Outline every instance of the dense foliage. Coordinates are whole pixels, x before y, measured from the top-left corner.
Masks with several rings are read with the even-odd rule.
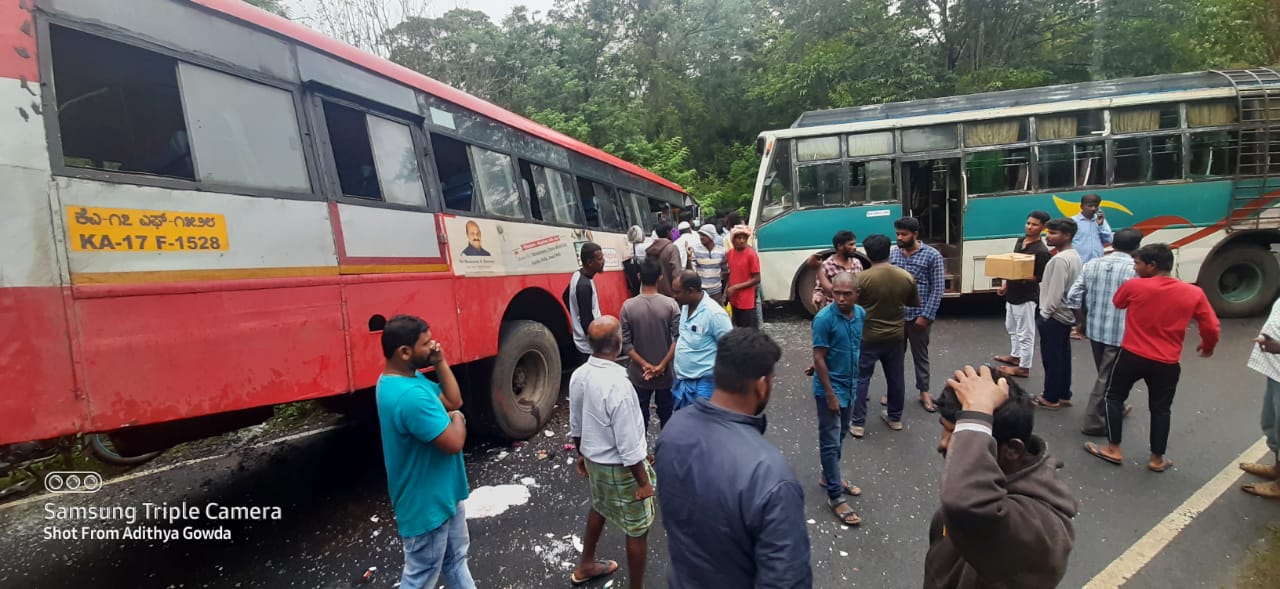
[[[517,7],[497,24],[476,10],[452,10],[436,18],[411,18],[392,28],[381,41],[391,59],[652,169],[686,186],[703,205],[718,211],[746,207],[759,165],[751,145],[760,130],[788,126],[802,111],[955,94],[1168,72],[1280,63],[1280,3],[1276,0],[559,0],[553,10],[539,15]]]

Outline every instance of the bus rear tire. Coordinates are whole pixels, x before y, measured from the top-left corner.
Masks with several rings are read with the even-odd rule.
[[[1221,317],[1234,318],[1254,316],[1266,311],[1275,299],[1280,288],[1280,266],[1269,251],[1259,246],[1242,244],[1228,247],[1214,255],[1206,264],[1198,281],[1215,312]]]
[[[551,417],[559,397],[561,381],[561,359],[557,341],[549,329],[541,323],[527,320],[502,322],[499,338],[499,352],[495,358],[489,388],[489,413],[498,432],[511,439],[526,439],[536,434]]]
[[[89,448],[94,457],[103,462],[109,464],[123,466],[133,466],[145,463],[160,455],[162,451],[153,451],[135,455],[129,455],[123,454],[116,450],[114,443],[110,439],[109,434],[96,433],[88,435],[89,441]]]

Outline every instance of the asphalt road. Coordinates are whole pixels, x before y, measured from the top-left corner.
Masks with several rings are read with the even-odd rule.
[[[376,429],[360,423],[266,447],[247,446],[223,456],[110,485],[93,495],[45,497],[0,507],[0,587],[394,587],[403,558],[389,504]],[[1162,475],[1145,470],[1148,419],[1144,394],[1134,393],[1137,409],[1126,430],[1126,465],[1117,468],[1083,454],[1078,428],[1083,409],[1038,413],[1036,431],[1067,464],[1061,472],[1074,488],[1083,509],[1076,523],[1077,540],[1063,587],[1082,587],[1257,441],[1262,378],[1244,367],[1251,339],[1262,320],[1225,320],[1223,342],[1212,360],[1185,354],[1182,382],[1175,402],[1169,455],[1177,466]],[[806,495],[817,587],[919,587],[942,463],[936,451],[938,420],[909,402],[903,432],[891,432],[877,419],[869,419],[867,437],[846,442],[844,474],[865,491],[853,504],[865,520],[860,528],[843,528],[830,513],[816,484]],[[585,522],[587,494],[561,446],[567,441],[567,408],[563,402],[545,434],[519,447],[481,442],[467,451],[468,470],[476,495],[516,502],[501,514],[470,519],[472,571],[480,587],[566,587]],[[1132,578],[1125,587],[1227,587],[1265,526],[1280,523],[1280,505],[1244,495],[1232,486]],[[809,322],[785,311],[771,313],[766,329],[785,348],[769,413],[769,439],[781,448],[803,482],[819,478],[814,409],[809,380],[800,373],[809,364]],[[947,302],[933,333],[934,390],[952,368],[1008,351],[1001,307],[988,301]],[[145,520],[145,503],[182,505],[202,511],[195,520],[125,522],[47,519],[62,507],[135,507]],[[231,540],[174,540],[46,539],[46,528],[121,530],[139,525],[168,529],[226,530]],[[280,507],[281,520],[210,520],[203,511],[208,505]],[[666,547],[660,523],[651,535],[648,586],[665,587]],[[1074,344],[1075,394],[1085,398],[1094,373],[1086,343]],[[607,528],[598,556],[625,561],[621,533]],[[872,387],[871,413],[878,413],[883,381],[878,377]],[[1024,384],[1039,393],[1039,369]],[[471,514],[496,503],[481,497]],[[620,570],[611,587],[621,587],[626,575]]]

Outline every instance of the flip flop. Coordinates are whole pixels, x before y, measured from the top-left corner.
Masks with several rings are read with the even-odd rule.
[[[617,571],[619,565],[616,561],[608,560],[597,560],[592,564],[597,567],[596,570],[600,570],[600,567],[603,566],[604,571],[582,578],[578,577],[576,570],[571,577],[571,581],[573,585],[581,585],[600,578],[610,575]]]
[[[997,356],[993,358],[994,361],[1005,364],[1015,366],[1019,366],[1019,360],[1011,356]]]
[[[1007,366],[1000,366],[996,368],[996,373],[1000,376],[1006,377],[1029,378],[1029,370],[1026,374],[1019,372],[1019,368]]]
[[[1266,483],[1254,483],[1243,485],[1241,488],[1244,492],[1264,498],[1275,499],[1280,499],[1280,483],[1274,481]]]
[[[1164,461],[1163,466],[1159,467],[1152,467],[1148,462],[1148,469],[1152,471],[1152,472],[1161,473],[1165,472],[1173,466],[1173,462],[1165,457]]]
[[[1034,397],[1033,403],[1039,407],[1048,410],[1056,411],[1068,406],[1065,402],[1061,401],[1057,403],[1051,403],[1047,401],[1041,396]]]
[[[1113,457],[1103,454],[1095,443],[1089,442],[1084,445],[1085,451],[1090,454],[1112,464],[1119,465],[1123,464],[1123,460],[1118,460]]]
[[[856,497],[862,495],[862,490],[858,487],[849,483],[848,481],[842,481],[841,484],[843,494]],[[825,481],[819,480],[819,486],[825,489],[826,485]]]
[[[922,397],[917,400],[924,410],[929,413],[937,413],[937,406],[931,399],[927,402]]]

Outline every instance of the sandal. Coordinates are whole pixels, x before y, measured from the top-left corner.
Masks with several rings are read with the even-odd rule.
[[[1247,484],[1242,486],[1241,489],[1247,493],[1261,497],[1272,499],[1280,499],[1280,482],[1272,481],[1273,482]]]
[[[937,407],[931,398],[927,399],[922,397],[918,399],[919,403],[926,412],[931,413],[937,413]]]
[[[1148,465],[1148,469],[1154,472],[1158,473],[1162,473],[1169,469],[1173,466],[1173,462],[1169,459],[1165,458],[1162,465],[1158,467],[1152,466],[1149,461]]]
[[[845,525],[850,526],[858,526],[861,522],[860,516],[850,508],[844,498],[838,498],[836,499],[829,499],[828,503],[836,517]],[[841,507],[845,508],[842,512]]]
[[[1041,408],[1049,410],[1058,410],[1068,406],[1067,402],[1063,401],[1056,402],[1056,403],[1045,400],[1043,396],[1037,396],[1033,401],[1034,404]]]
[[[1007,377],[1029,378],[1029,371],[1030,370],[1018,367],[1000,366],[996,368],[997,375],[1003,377]]]
[[[992,359],[997,362],[1014,366],[1020,365],[1020,359],[1012,356],[997,356]]]
[[[842,492],[847,495],[856,497],[862,495],[862,490],[855,485],[853,485],[846,480],[841,482]],[[826,485],[825,481],[819,479],[819,486],[825,489]]]
[[[1123,465],[1123,460],[1102,453],[1099,447],[1094,442],[1089,442],[1084,445],[1085,452],[1112,464],[1119,465]]]
[[[600,571],[580,578],[575,570],[571,577],[571,581],[573,585],[581,585],[600,578],[610,575],[618,570],[618,562],[610,560],[596,560],[593,564],[595,571]]]

